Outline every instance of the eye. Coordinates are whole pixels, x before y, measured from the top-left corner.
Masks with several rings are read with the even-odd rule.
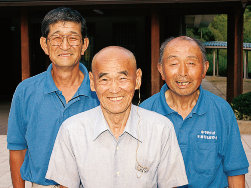
[[[179,62],[175,59],[171,59],[173,60],[170,60],[168,64],[171,66],[176,66],[178,63]]]
[[[170,66],[176,66],[177,64],[177,62],[172,62],[171,61]]]
[[[188,65],[195,65],[195,62],[189,62]]]
[[[62,37],[57,35],[53,35],[50,37],[51,38],[49,39],[54,41],[55,39],[55,41],[63,39],[62,38]]]
[[[102,84],[107,84],[108,80],[107,78],[103,78],[99,80],[99,83]]]
[[[70,41],[74,41],[79,40],[79,37],[77,36],[71,35],[73,36],[69,36],[68,38]]]

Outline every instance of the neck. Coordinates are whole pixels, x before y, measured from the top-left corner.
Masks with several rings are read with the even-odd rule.
[[[53,64],[52,72],[51,70],[52,77],[57,88],[61,91],[65,98],[67,103],[71,99],[78,89],[82,82],[84,78],[84,74],[79,70],[79,64],[72,68],[61,68],[54,65]]]
[[[116,139],[123,133],[128,119],[130,114],[131,108],[131,106],[129,106],[127,110],[125,112],[117,114],[115,114],[108,112],[104,109],[103,109],[101,105],[101,107],[102,111],[107,122],[113,135],[114,135]]]
[[[190,112],[191,112],[193,108],[196,104],[200,93],[199,89],[195,92],[192,94],[188,96],[183,96],[177,95],[177,94],[173,92],[170,89],[166,91],[165,94],[166,101],[169,107],[180,114],[184,120]]]

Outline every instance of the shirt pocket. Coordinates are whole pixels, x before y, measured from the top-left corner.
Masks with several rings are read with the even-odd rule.
[[[137,178],[137,186],[135,187],[150,188],[157,188],[157,167],[149,166],[149,163],[147,166],[147,163],[142,163],[145,165],[141,166],[139,166],[136,162],[135,167],[135,174]]]
[[[214,174],[215,170],[215,166],[217,155],[217,143],[207,142],[208,143],[202,142],[196,142],[195,145],[193,156],[192,161],[193,159],[193,164],[195,171],[199,174],[203,174],[207,175]]]

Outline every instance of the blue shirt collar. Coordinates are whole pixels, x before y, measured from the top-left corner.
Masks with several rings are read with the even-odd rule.
[[[201,85],[200,84],[199,91],[200,89],[200,94],[197,102],[192,111],[188,116],[191,116],[191,114],[195,114],[200,115],[204,114],[208,111],[207,110],[205,107],[206,103],[205,100],[205,95],[203,94],[204,90],[203,90]],[[166,83],[162,86],[160,93],[160,107],[161,105],[159,112],[160,113],[164,115],[168,115],[172,113],[173,113],[177,112],[173,110],[167,105],[165,97],[165,92],[169,89]]]
[[[81,71],[82,71],[84,75],[84,79],[79,88],[78,89],[78,90],[74,96],[75,97],[80,95],[89,96],[91,95],[90,84],[89,76],[88,71],[85,66],[81,63],[79,63],[79,67]],[[44,89],[44,93],[46,94],[51,93],[57,91],[59,91],[55,84],[53,79],[52,76],[51,72],[52,68],[52,64],[50,64],[46,72],[46,80]]]
[[[201,85],[199,86],[200,94],[196,104],[193,109],[191,113],[197,114],[198,115],[202,115],[206,113],[207,111],[206,105],[207,105],[205,100],[206,100],[204,93],[204,91]]]
[[[122,135],[126,132],[133,137],[141,142],[140,135],[140,133],[138,136],[138,131],[137,126],[141,126],[140,125],[139,120],[140,120],[139,115],[138,117],[136,106],[132,105],[131,108],[130,114],[127,121],[126,126]],[[93,140],[95,140],[104,132],[110,130],[109,126],[102,112],[102,110],[100,106],[99,107],[99,111],[97,115],[96,121],[94,127],[94,131]],[[139,125],[138,124],[139,122]]]

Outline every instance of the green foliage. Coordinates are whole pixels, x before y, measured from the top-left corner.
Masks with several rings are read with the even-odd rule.
[[[247,92],[249,93],[242,94],[234,98],[231,104],[231,106],[235,114],[237,119],[240,120],[251,120],[251,92]]]
[[[208,28],[210,29],[214,36],[216,42],[217,41],[227,41],[227,15],[223,14],[219,15],[216,15],[210,24]]]
[[[216,15],[208,27],[204,28],[187,28],[187,36],[195,37],[195,38],[199,39],[204,42],[205,41],[227,41],[227,15],[225,14],[218,14],[220,15]],[[243,37],[243,42],[246,43],[251,43],[251,6],[247,6],[247,7],[244,13]],[[219,75],[222,76],[226,76],[227,66],[227,50],[223,49],[219,49]],[[213,50],[211,49],[207,49],[207,57],[210,64],[209,71],[208,69],[207,75],[212,75],[213,73]],[[251,55],[249,52],[248,65],[248,69],[249,77],[251,77]]]
[[[243,34],[243,42],[246,43],[251,43],[251,9],[250,11],[251,7],[251,6],[248,6],[248,9],[247,7],[244,13],[244,19]]]

